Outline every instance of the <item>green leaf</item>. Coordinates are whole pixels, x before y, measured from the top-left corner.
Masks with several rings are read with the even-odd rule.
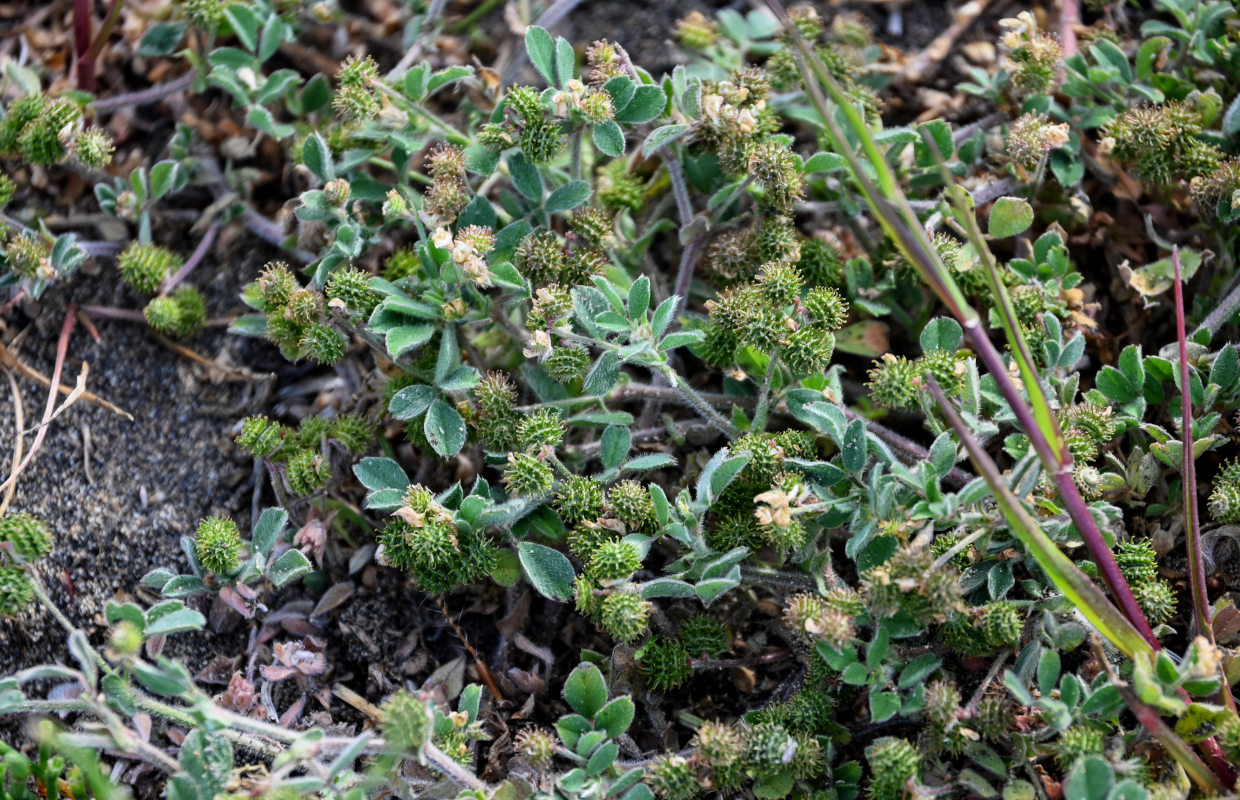
[[[614,699],[606,704],[594,717],[594,724],[595,728],[606,732],[609,738],[616,738],[625,732],[634,719],[635,707],[631,697],[623,696]]]
[[[544,28],[537,26],[531,26],[526,31],[525,40],[527,52],[531,62],[546,81],[549,86],[555,86],[555,44],[551,36]]]
[[[576,62],[575,53],[570,43],[564,37],[559,37],[556,42],[555,59],[555,66],[558,85],[562,88],[573,78]]]
[[[1049,696],[1058,682],[1060,674],[1061,666],[1059,653],[1053,649],[1047,649],[1042,652],[1037,668],[1037,679],[1039,689],[1044,696]]]
[[[144,634],[147,638],[162,635],[168,635],[176,633],[201,629],[206,622],[205,617],[199,612],[193,609],[181,608],[169,613],[161,615],[157,619],[148,621]]]
[[[556,189],[547,199],[545,206],[548,213],[561,213],[572,210],[588,200],[592,192],[589,184],[582,180],[574,180]]]
[[[1001,197],[995,201],[990,214],[989,223],[989,235],[993,238],[1000,239],[1016,235],[1028,229],[1032,223],[1034,215],[1033,210],[1029,203],[1021,198],[1013,197]]]
[[[929,352],[937,350],[952,352],[957,350],[963,338],[963,329],[955,319],[940,317],[930,321],[923,330],[920,337],[920,344],[924,352]]]
[[[159,57],[171,55],[178,48],[185,36],[186,27],[185,23],[158,23],[147,28],[140,41],[137,55],[144,57]]]
[[[648,122],[658,117],[663,113],[667,99],[661,86],[643,85],[637,87],[631,101],[615,115],[615,122],[632,125]]]
[[[598,150],[607,156],[616,157],[623,155],[625,148],[625,137],[623,131],[617,123],[611,120],[593,126],[591,133],[593,143]]]
[[[830,172],[845,168],[848,161],[842,156],[835,153],[819,152],[810,157],[803,165],[803,173],[808,174],[820,172]]]
[[[414,325],[410,326],[399,326],[387,332],[386,337],[386,344],[389,354],[394,360],[404,353],[425,343],[431,339],[434,333],[434,328],[429,325]]]
[[[1229,392],[1235,389],[1237,378],[1240,378],[1240,360],[1235,346],[1229,343],[1222,348],[1215,358],[1209,373],[1209,383],[1217,385],[1225,392]]]
[[[446,458],[458,454],[465,443],[467,430],[464,420],[456,409],[441,400],[436,400],[428,410],[423,426],[423,430],[430,444],[439,455]]]
[[[623,109],[631,102],[637,87],[636,83],[630,78],[626,76],[617,76],[606,82],[603,87],[612,97],[614,108],[618,111]]]
[[[598,667],[589,663],[583,663],[576,667],[565,682],[564,691],[564,699],[574,711],[589,720],[594,720],[596,716],[603,708],[607,700],[607,691],[606,684]]]
[[[642,320],[648,308],[651,295],[650,282],[648,276],[642,275],[633,283],[628,294],[627,305],[629,319],[635,322]]]
[[[474,70],[471,66],[456,65],[438,71],[431,76],[427,84],[427,94],[433,93],[438,89],[460,79],[473,75]]]
[[[619,753],[619,746],[613,742],[608,741],[598,747],[589,757],[586,766],[586,771],[591,775],[598,775],[612,766]]]
[[[625,463],[623,467],[623,471],[641,471],[657,469],[669,466],[674,466],[676,463],[676,459],[670,455],[659,453],[657,454],[650,454],[634,458]]]
[[[1114,773],[1110,765],[1101,757],[1092,755],[1076,760],[1063,786],[1065,800],[1093,800],[1107,797],[1115,781]]]
[[[335,175],[329,148],[317,130],[307,137],[303,145],[302,156],[303,163],[320,181],[325,182],[334,179]]]
[[[1113,367],[1104,366],[1095,377],[1095,386],[1107,399],[1121,404],[1130,402],[1135,399],[1137,390],[1123,373]]]
[[[614,349],[603,352],[586,376],[583,386],[583,394],[600,396],[607,394],[618,380],[620,371],[619,359]]]
[[[509,173],[515,187],[525,198],[536,202],[541,200],[543,191],[542,177],[537,168],[519,151],[508,156]]]
[[[658,340],[664,334],[671,323],[680,301],[679,296],[673,295],[662,302],[655,311],[651,323],[651,332],[654,339]]]
[[[883,722],[898,713],[901,705],[900,697],[897,693],[886,691],[872,691],[869,696],[869,704],[872,723]]]
[[[841,446],[841,463],[848,472],[858,473],[865,468],[868,452],[865,423],[860,419],[855,419],[846,428]]]
[[[410,484],[410,480],[402,468],[393,459],[377,457],[366,457],[353,467],[353,472],[360,482],[369,490],[392,489],[405,490]]]
[[[648,158],[663,146],[676,140],[688,130],[689,126],[685,124],[673,124],[659,127],[652,131],[642,145],[642,156]]]
[[[571,563],[563,554],[551,548],[531,542],[519,542],[518,547],[519,560],[530,582],[539,593],[550,599],[565,602],[571,601],[573,597],[573,584],[576,576]]]
[[[434,387],[423,385],[416,385],[403,388],[394,395],[389,403],[389,411],[395,419],[403,421],[415,418],[425,412],[438,397],[438,393]]]
[[[912,660],[901,673],[898,681],[900,688],[907,689],[922,683],[939,667],[941,660],[938,656],[932,653],[926,653]]]
[[[266,575],[276,587],[281,587],[296,579],[305,575],[312,571],[312,565],[305,555],[298,549],[290,549],[278,558],[266,571]]]
[[[235,34],[247,50],[253,51],[257,48],[260,21],[256,14],[247,6],[235,2],[224,9],[224,14]]]
[[[626,427],[614,425],[605,429],[601,437],[600,458],[605,468],[609,470],[618,467],[627,455],[631,447],[631,433]]]
[[[288,519],[287,512],[280,508],[269,508],[263,511],[252,532],[252,542],[256,551],[265,557],[274,547],[283,531]]]

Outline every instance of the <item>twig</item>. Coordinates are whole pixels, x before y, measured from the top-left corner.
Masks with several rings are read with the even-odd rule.
[[[708,235],[705,229],[696,234],[682,252],[682,256],[678,267],[676,280],[673,291],[674,295],[681,298],[672,323],[673,330],[676,325],[676,318],[688,308],[690,288],[696,264],[704,250]]]
[[[6,490],[15,483],[20,475],[29,465],[39,450],[48,430],[47,425],[51,418],[55,409],[58,392],[54,388],[50,388],[44,414],[34,441],[30,450],[17,468],[0,488]],[[70,337],[76,322],[75,307],[71,303],[67,310],[59,337],[53,374],[50,381],[52,387],[59,386],[59,380],[62,373]],[[16,435],[21,435],[19,430]]]
[[[488,665],[482,659],[459,626],[451,616],[442,595],[435,595],[434,599],[442,615],[470,656],[474,659],[476,667],[482,679],[495,698],[502,701],[506,698],[494,678]]]
[[[147,89],[105,98],[98,98],[89,105],[97,113],[109,113],[123,108],[139,106],[157,102],[169,96],[185,90],[191,86],[196,77],[196,72],[191,70],[185,74],[165,83],[158,84]]]
[[[1205,330],[1209,331],[1211,336],[1215,335],[1222,326],[1230,321],[1240,306],[1240,279],[1237,279],[1230,290],[1223,299],[1210,313],[1194,332],[1194,338],[1198,332]]]
[[[9,367],[16,371],[24,377],[34,381],[45,387],[50,387],[52,382],[48,377],[18,360],[15,354],[0,342],[0,365]],[[84,391],[80,397],[85,400],[132,421],[134,418],[131,414],[112,403],[88,391]],[[73,392],[74,388],[60,383],[57,388],[60,393],[67,395]]]
[[[165,295],[184,279],[199,265],[214,242],[218,233],[220,225],[218,221],[213,221],[190,257],[178,271],[167,279],[159,291],[159,295]]]
[[[3,500],[0,504],[0,517],[3,517],[9,507],[16,489],[16,477],[22,457],[24,444],[24,437],[21,433],[24,429],[24,406],[19,386],[12,372],[6,369],[6,373],[14,400],[14,452],[11,464],[10,481]]]
[[[1004,649],[995,659],[982,682],[978,686],[963,710],[966,716],[972,715],[990,685],[996,678],[1000,670],[1011,654],[1011,649]]]
[[[188,347],[178,344],[152,329],[150,333],[158,342],[173,351],[195,362],[219,371],[229,377],[237,380],[258,381],[267,381],[274,380],[276,376],[272,374],[256,374],[246,370],[226,366],[199,354]]]
[[[911,63],[901,67],[899,74],[902,80],[911,85],[923,81],[934,73],[949,54],[957,38],[965,32],[990,4],[991,0],[971,0],[958,8],[952,24],[926,47]]]
[[[1062,0],[1060,19],[1060,43],[1063,59],[1068,59],[1077,52],[1077,40],[1075,28],[1080,21],[1080,11],[1079,0]]]

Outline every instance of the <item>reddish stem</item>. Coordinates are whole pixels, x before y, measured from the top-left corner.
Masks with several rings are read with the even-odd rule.
[[[88,56],[91,44],[92,21],[91,16],[91,0],[74,0],[73,24],[74,30],[74,48],[76,60],[77,82],[78,88],[84,91],[93,92],[95,88],[94,59]]]
[[[212,223],[194,251],[182,267],[173,275],[169,277],[159,291],[159,295],[166,295],[191,273],[203,259],[215,240],[220,226],[218,221]]]

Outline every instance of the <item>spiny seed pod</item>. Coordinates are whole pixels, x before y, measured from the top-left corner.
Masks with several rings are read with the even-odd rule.
[[[565,424],[561,419],[558,411],[552,408],[543,408],[523,417],[518,425],[517,440],[520,446],[527,449],[545,447],[558,447],[563,441],[565,433]]]
[[[805,326],[789,336],[787,343],[780,352],[780,358],[795,376],[812,376],[823,372],[829,364],[836,344],[835,337],[830,331],[818,326]]]
[[[959,543],[960,537],[955,534],[939,534],[930,545],[931,554],[937,559],[941,557]],[[970,548],[966,547],[956,553],[951,563],[959,570],[963,570],[970,566],[969,552]]]
[[[607,491],[607,504],[612,514],[624,524],[630,532],[653,532],[657,526],[652,499],[648,490],[635,480],[623,480]]]
[[[540,166],[548,164],[556,158],[563,149],[564,141],[559,124],[542,116],[527,122],[521,133],[519,141],[521,149],[532,165]]]
[[[616,45],[608,40],[596,40],[586,48],[586,63],[591,69],[589,80],[592,85],[601,86],[614,77],[626,74],[627,69],[619,55]]]
[[[737,761],[741,754],[742,744],[740,735],[734,727],[720,722],[707,720],[701,724],[690,746],[697,747],[698,757],[714,770],[725,768]]]
[[[434,728],[435,715],[433,709],[425,699],[415,696],[406,690],[400,690],[381,705],[380,728],[384,735],[385,741],[397,751],[405,753],[418,753],[431,739]]]
[[[183,5],[187,20],[195,28],[209,34],[216,34],[225,21],[225,3],[221,0],[184,0]]]
[[[0,171],[0,208],[7,206],[12,199],[16,191],[16,185],[12,178],[5,172]]]
[[[5,255],[8,267],[15,273],[28,277],[36,277],[44,272],[50,263],[50,249],[47,243],[38,235],[32,232],[24,232],[9,240],[5,246]]]
[[[395,251],[384,261],[383,279],[393,282],[416,275],[421,268],[421,262],[416,250],[411,247],[404,247]]]
[[[1062,732],[1056,745],[1056,760],[1060,767],[1066,771],[1080,758],[1090,755],[1101,755],[1104,751],[1105,741],[1103,733],[1084,723],[1076,723]]]
[[[598,622],[602,618],[603,603],[607,598],[619,596],[624,593],[606,595],[600,587],[583,574],[577,576],[574,580],[574,598],[577,611],[588,619]],[[621,610],[613,621],[623,626],[626,622],[631,623],[638,615],[628,611]],[[638,622],[641,629],[632,638],[637,638],[645,632],[645,626],[640,624],[645,618],[644,612]],[[641,596],[635,596],[640,605]],[[632,633],[631,629],[626,629],[625,633]]]
[[[645,634],[648,628],[648,621],[653,605],[634,591],[619,591],[604,596],[597,608],[599,624],[619,642],[631,642]],[[593,596],[593,588],[578,592],[578,606],[585,614],[590,607]],[[583,588],[597,586],[584,578],[585,582]],[[685,672],[688,668],[686,663]]]
[[[722,623],[712,617],[704,615],[697,615],[685,620],[681,625],[678,636],[687,653],[695,657],[701,655],[716,656],[728,648],[729,637]]]
[[[375,437],[375,426],[364,416],[360,414],[345,414],[337,417],[331,421],[330,436],[341,444],[346,450],[355,455],[363,454]]]
[[[863,575],[862,590],[866,597],[867,607],[876,618],[884,618],[903,610],[920,624],[944,621],[963,610],[957,573],[952,567],[932,569],[933,557],[928,549],[909,544],[900,547],[884,564],[870,568]]]
[[[1225,465],[1215,479],[1213,488],[1208,503],[1211,516],[1218,522],[1228,524],[1240,522],[1240,460],[1235,460]]]
[[[992,743],[1004,741],[1009,737],[1012,723],[1011,709],[1008,703],[1001,697],[986,695],[978,705],[975,719],[971,720],[971,727],[976,730],[983,740]]]
[[[111,161],[115,148],[112,137],[105,130],[95,127],[90,127],[83,131],[74,142],[74,150],[79,160],[87,167],[97,169],[104,167]]]
[[[584,522],[593,522],[603,514],[603,491],[600,482],[586,476],[572,475],[560,481],[556,488],[554,505],[562,520],[569,526],[576,526]]]
[[[823,691],[807,688],[799,691],[790,698],[785,705],[786,712],[784,724],[795,734],[811,735],[827,729],[835,718],[835,703],[831,696]]]
[[[647,684],[653,691],[664,692],[680,687],[690,676],[691,670],[687,653],[679,640],[655,636],[644,645],[637,653],[641,673]]]
[[[300,421],[297,436],[298,443],[303,447],[317,449],[321,449],[324,438],[329,435],[331,427],[330,421],[322,416],[313,415],[305,417]]]
[[[339,85],[332,105],[343,120],[371,120],[378,115],[383,105],[370,87],[373,82],[378,80],[379,74],[378,66],[369,55],[359,59],[351,55],[342,65],[337,74]]]
[[[1053,124],[1046,115],[1035,112],[1031,112],[1023,115],[1013,122],[1008,130],[1007,155],[1015,164],[1028,171],[1035,171],[1050,151],[1068,142],[1068,126],[1064,124]]]
[[[476,139],[479,144],[494,152],[499,152],[513,146],[517,139],[517,132],[515,126],[508,120],[496,123],[488,122],[481,127],[476,135]]]
[[[764,722],[753,726],[746,735],[744,754],[745,761],[758,776],[768,776],[782,769],[795,752],[797,742],[780,723]]]
[[[1007,601],[995,601],[986,604],[983,608],[981,623],[986,641],[992,650],[997,650],[1018,645],[1024,624],[1024,616],[1015,605]]]
[[[334,272],[329,279],[324,292],[328,298],[341,301],[350,312],[367,319],[381,300],[380,295],[370,287],[371,274],[368,272],[349,266]]]
[[[845,262],[842,253],[832,244],[820,238],[802,238],[800,244],[800,256],[796,266],[808,285],[818,287],[837,287],[844,281]]]
[[[858,616],[864,612],[865,608],[864,598],[857,590],[847,587],[833,587],[826,592],[822,599],[824,605],[828,608],[837,610],[851,618]]]
[[[867,385],[871,391],[871,399],[878,405],[892,409],[912,409],[917,408],[921,394],[920,381],[921,372],[918,364],[903,357],[887,353],[869,372],[869,381]]]
[[[464,153],[459,147],[449,144],[440,144],[427,156],[426,164],[429,174],[436,179],[452,178],[457,179],[464,179],[466,172],[466,163]]]
[[[348,341],[344,335],[327,324],[316,323],[308,326],[302,337],[300,345],[313,360],[320,364],[334,364],[343,357],[348,347]]]
[[[223,576],[231,575],[239,569],[241,552],[243,544],[236,523],[229,517],[211,517],[202,520],[199,525],[195,545],[195,551],[199,561],[205,569],[212,573]]]
[[[23,157],[32,164],[52,165],[64,160],[67,155],[65,144],[69,137],[67,129],[74,125],[81,116],[81,109],[73,102],[63,97],[50,103],[38,117],[23,128],[18,138],[18,149]]]
[[[508,457],[508,466],[504,473],[503,480],[508,491],[515,496],[524,497],[537,497],[549,491],[554,483],[554,473],[551,467],[534,456],[524,453],[510,453]]]
[[[712,242],[705,255],[705,264],[714,284],[720,288],[726,288],[754,277],[756,266],[753,253],[753,234],[749,231],[729,231],[720,235]]]
[[[423,196],[423,206],[425,211],[445,223],[453,222],[470,201],[471,193],[467,184],[457,178],[442,178],[434,180]]]
[[[825,604],[817,595],[807,592],[799,592],[786,599],[783,621],[804,641],[812,641],[821,631],[820,618],[826,610]]]
[[[41,94],[37,93],[18,98],[9,104],[6,115],[0,125],[0,152],[11,153],[16,152],[18,145],[18,140],[24,128],[43,114],[48,102],[47,98]]]
[[[543,107],[540,92],[528,86],[513,86],[509,90],[505,100],[506,106],[514,110],[526,124],[543,118]]]
[[[309,325],[317,322],[323,317],[324,307],[322,296],[312,288],[295,289],[291,292],[286,303],[283,316],[287,319],[300,325]]]
[[[668,800],[694,800],[701,792],[702,788],[692,764],[683,757],[676,755],[667,755],[656,760],[646,773],[645,780],[658,797]]]
[[[531,308],[526,321],[526,328],[532,332],[553,327],[555,323],[571,315],[573,308],[573,301],[571,291],[556,284],[551,285],[538,289],[535,293]]]
[[[592,277],[604,275],[610,262],[605,252],[596,248],[578,248],[571,253],[560,276],[560,281],[567,286],[590,285]]]
[[[811,780],[821,775],[825,764],[825,756],[822,746],[817,738],[810,736],[794,737],[796,747],[788,764],[788,769],[794,778],[801,780]]]
[[[570,552],[584,563],[588,563],[594,553],[602,544],[617,539],[617,534],[608,527],[597,523],[593,520],[585,520],[570,531],[567,539]]]
[[[801,238],[791,218],[786,216],[770,216],[762,219],[755,229],[754,243],[759,263],[768,263],[774,261],[797,263],[800,258]]]
[[[1240,159],[1232,157],[1219,164],[1210,174],[1193,178],[1190,185],[1191,196],[1201,209],[1227,218],[1240,201]]]
[[[281,308],[287,305],[293,292],[298,289],[297,281],[285,262],[279,261],[273,261],[266,264],[257,281],[259,292],[265,308],[269,310]]]
[[[33,601],[35,596],[33,583],[26,570],[20,567],[11,565],[0,565],[0,619],[17,616]]]
[[[567,257],[563,246],[556,235],[550,231],[542,231],[529,234],[523,238],[514,252],[513,260],[523,276],[535,286],[543,286],[557,282],[567,266]]]
[[[866,748],[865,754],[871,773],[868,796],[872,800],[898,800],[906,796],[906,789],[910,780],[915,780],[918,774],[920,758],[915,748],[907,740],[890,737],[883,737],[876,740]]]
[[[542,769],[549,765],[556,747],[554,735],[548,730],[538,727],[524,728],[516,737],[514,743],[518,752],[527,763],[536,769]]]
[[[579,106],[581,112],[588,122],[595,125],[611,120],[615,115],[614,102],[609,92],[599,89],[592,89],[587,91],[580,101]]]
[[[771,262],[761,266],[755,282],[764,298],[770,305],[783,306],[791,304],[799,295],[802,285],[802,280],[797,268],[789,264],[778,262]]]
[[[958,396],[964,390],[967,371],[964,361],[957,357],[956,353],[943,350],[929,350],[916,363],[921,374],[918,377],[918,388],[924,387],[926,384],[922,376],[929,373],[948,397]]]
[[[613,210],[629,209],[638,212],[645,204],[645,188],[643,182],[628,174],[626,160],[618,159],[601,168],[596,187],[599,198],[605,208]]]
[[[636,545],[626,541],[607,541],[596,547],[590,557],[586,570],[588,575],[596,581],[606,585],[610,582],[626,580],[642,566],[641,555]]]
[[[1148,539],[1131,539],[1117,543],[1114,552],[1115,560],[1125,579],[1131,583],[1143,583],[1153,580],[1157,575],[1157,555],[1153,547],[1152,541]]]
[[[804,189],[804,178],[796,156],[790,148],[774,140],[769,140],[756,145],[749,151],[748,172],[763,189],[762,202],[777,213],[785,214],[791,212],[796,202],[802,197]]]
[[[713,46],[718,39],[717,24],[699,11],[694,10],[685,17],[676,22],[676,34],[678,42],[684,46],[692,49],[703,50]]]
[[[575,233],[592,247],[605,247],[614,241],[615,237],[613,220],[601,209],[587,206],[576,210],[570,219],[570,225]]]
[[[241,432],[236,437],[236,443],[252,456],[257,457],[264,457],[273,454],[280,448],[283,438],[285,429],[280,423],[274,422],[264,416],[250,416],[243,420]]]
[[[814,7],[807,4],[798,4],[788,8],[788,15],[789,19],[803,37],[810,41],[812,41],[821,36],[825,29],[825,24]]]
[[[1160,580],[1153,580],[1143,583],[1137,584],[1132,587],[1135,599],[1151,623],[1160,624],[1168,621],[1175,613],[1177,602],[1173,589],[1168,583]]]
[[[118,265],[122,280],[137,291],[149,294],[155,293],[166,279],[170,271],[181,266],[181,259],[173,252],[160,246],[152,244],[143,245],[134,240],[118,257]]]
[[[930,726],[941,731],[956,723],[961,711],[961,696],[955,684],[949,680],[937,680],[926,685],[924,691],[924,702],[922,714]]]
[[[286,475],[289,486],[293,493],[299,496],[307,496],[325,487],[331,477],[331,468],[320,453],[314,449],[304,448],[291,455],[286,463]]]
[[[173,334],[178,328],[180,323],[178,306],[173,298],[168,296],[159,296],[151,300],[143,311],[144,316],[150,326],[157,331],[166,334]]]
[[[1004,67],[1009,74],[1014,97],[1022,97],[1048,93],[1054,88],[1062,57],[1062,51],[1057,41],[1051,36],[1040,31],[1032,13],[1022,12],[1017,18],[1002,20],[1000,24],[1008,30],[1000,41],[1006,56]]]
[[[32,514],[25,512],[16,512],[0,519],[0,542],[8,544],[16,555],[28,564],[45,557],[51,552],[53,539],[45,524]]]

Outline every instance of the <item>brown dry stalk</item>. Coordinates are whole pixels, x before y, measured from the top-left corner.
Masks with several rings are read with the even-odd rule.
[[[450,614],[445,602],[441,596],[436,595],[434,599],[444,618],[466,650],[470,657],[474,659],[476,667],[482,679],[495,698],[501,701],[507,699],[497,683],[489,667],[482,659],[465,634],[457,624]]]
[[[7,367],[27,378],[45,387],[51,387],[51,379],[20,361],[14,353],[4,344],[0,342],[0,366]],[[135,418],[128,412],[108,401],[89,391],[83,391],[80,398],[127,419],[132,422]],[[75,391],[75,387],[71,387],[61,383],[57,387],[60,394],[69,395]]]
[[[6,369],[5,373],[8,378],[14,401],[14,450],[8,487],[5,491],[4,499],[0,504],[0,517],[4,516],[13,498],[16,487],[16,476],[22,459],[24,444],[24,438],[22,432],[24,428],[24,406],[17,381],[12,372]]]

